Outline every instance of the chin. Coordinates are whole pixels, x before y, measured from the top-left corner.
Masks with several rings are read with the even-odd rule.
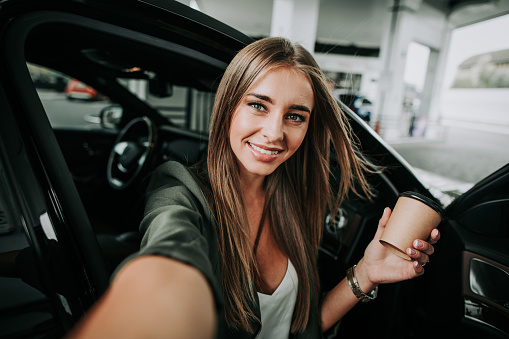
[[[263,165],[257,165],[253,166],[245,167],[245,170],[249,173],[253,175],[263,176],[267,176],[271,174],[278,168],[280,164],[269,164],[271,165],[265,164],[261,164]]]

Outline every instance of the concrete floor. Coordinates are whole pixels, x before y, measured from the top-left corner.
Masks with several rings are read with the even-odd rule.
[[[458,181],[468,183],[476,183],[496,170],[509,162],[509,134],[493,133],[468,129],[448,127],[443,133],[443,137],[439,140],[415,139],[410,138],[397,141],[390,141],[391,146],[407,160],[414,167]]]
[[[440,190],[453,192],[459,194],[466,191],[472,186],[498,169],[509,163],[509,133],[496,133],[456,127],[444,127],[442,137],[437,140],[433,140],[422,138],[404,138],[397,140],[391,140],[387,142],[416,169],[416,174],[424,182]]]

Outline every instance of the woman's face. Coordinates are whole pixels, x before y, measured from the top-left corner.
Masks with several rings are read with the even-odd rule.
[[[258,78],[249,89],[234,113],[230,129],[230,143],[238,161],[242,178],[248,178],[254,176],[265,176],[270,174],[280,165],[294,154],[301,144],[307,132],[311,113],[314,106],[314,97],[311,85],[305,76],[292,68],[278,67]]]

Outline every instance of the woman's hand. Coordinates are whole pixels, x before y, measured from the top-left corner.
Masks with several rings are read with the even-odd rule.
[[[391,210],[386,208],[380,221],[375,236],[366,249],[364,255],[355,268],[355,274],[360,288],[364,293],[368,293],[374,289],[378,284],[396,282],[417,277],[424,273],[423,265],[427,263],[434,250],[433,245],[440,239],[440,234],[437,229],[433,229],[430,237],[427,241],[414,241],[413,247],[406,250],[407,254],[414,260],[406,260],[394,254],[385,248],[379,241],[391,214]],[[346,277],[326,295],[323,301],[321,309],[322,331],[326,331],[349,311],[353,307],[360,301],[352,291]]]
[[[385,248],[379,241],[391,214],[391,210],[386,208],[381,219],[380,219],[377,231],[373,239],[365,250],[364,258],[360,261],[356,269],[356,273],[362,290],[362,279],[367,279],[364,284],[368,289],[382,283],[391,283],[414,278],[423,274],[424,270],[423,266],[428,262],[430,257],[434,251],[433,245],[441,238],[438,229],[433,229],[430,238],[426,241],[416,239],[413,243],[413,248],[406,249],[406,254],[412,258],[411,262],[395,255]]]

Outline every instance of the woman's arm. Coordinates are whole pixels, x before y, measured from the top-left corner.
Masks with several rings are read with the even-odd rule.
[[[325,332],[337,322],[355,306],[359,300],[354,294],[351,289],[346,278],[344,278],[341,282],[332,289],[324,298],[321,309],[322,331]],[[372,290],[378,285],[372,283],[365,277],[363,259],[360,260],[355,269],[355,274],[361,290],[367,293]]]
[[[129,262],[119,271],[107,292],[70,334],[67,338],[213,338],[215,333],[216,317],[214,298],[210,287],[205,278],[197,269],[175,260],[159,256],[142,256]]]
[[[355,274],[360,288],[364,293],[368,293],[381,283],[391,283],[414,278],[423,274],[424,270],[423,265],[429,261],[429,256],[433,253],[434,249],[432,245],[436,243],[440,237],[440,232],[435,228],[431,233],[430,239],[426,242],[417,240],[413,243],[413,248],[408,248],[407,253],[414,261],[405,260],[388,252],[384,246],[380,244],[379,240],[388,221],[391,213],[390,209],[386,208],[381,219],[380,219],[377,231],[373,239],[366,249],[364,255],[355,268]],[[338,321],[350,310],[356,305],[359,300],[351,290],[346,277],[333,289],[327,294],[323,301],[321,309],[322,331],[326,331]]]

